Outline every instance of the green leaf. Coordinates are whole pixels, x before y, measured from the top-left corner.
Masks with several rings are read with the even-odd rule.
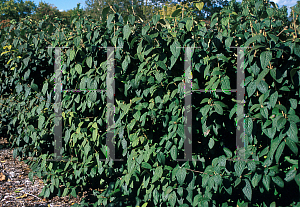
[[[133,116],[138,122],[139,120],[141,115],[141,111],[139,110],[137,111],[136,112]]]
[[[263,117],[267,119],[268,119],[268,109],[265,107],[261,108],[260,107],[260,112],[262,116]],[[276,131],[274,127],[272,130],[272,133],[273,131],[275,136],[275,131]],[[269,131],[270,133],[270,129],[266,129]],[[271,137],[270,135],[269,137]]]
[[[208,145],[210,149],[212,149],[214,145],[215,141],[214,143],[214,139],[210,138]]]
[[[269,69],[267,68],[263,70],[258,76],[256,80],[256,84],[257,84],[262,80],[263,80],[265,76],[269,73]]]
[[[249,183],[248,179],[245,179],[246,184],[244,188],[242,190],[244,194],[247,198],[250,202],[252,198],[252,190],[250,182]]]
[[[32,82],[31,87],[34,91],[38,92],[38,85],[33,83]]]
[[[96,127],[93,131],[92,139],[95,143],[96,140],[97,142],[98,130]]]
[[[263,175],[263,183],[267,191],[269,191],[270,187],[270,176],[268,175]]]
[[[297,172],[297,170],[296,170],[293,168],[288,171],[284,180],[286,180],[288,182],[292,181],[295,177]]]
[[[255,173],[251,181],[253,187],[256,188],[254,187],[258,186],[258,184],[262,177],[262,175],[260,174]]]
[[[293,121],[289,121],[290,126],[288,131],[287,132],[288,137],[292,140],[292,141],[297,143],[298,142],[298,138],[297,133],[298,135],[298,130],[296,125]]]
[[[79,47],[81,38],[82,37],[78,36],[74,38],[74,45],[77,47]]]
[[[299,187],[300,187],[300,173],[295,176],[295,180]]]
[[[77,197],[76,192],[76,188],[74,188],[76,187],[72,188],[72,190],[70,194],[71,195],[75,198]]]
[[[265,51],[261,53],[260,58],[261,65],[262,69],[264,69],[269,65],[272,58],[272,52],[270,51]]]
[[[268,84],[263,80],[261,80],[257,85],[258,90],[263,94],[267,92],[268,90]]]
[[[102,16],[104,20],[104,22],[107,18],[107,13],[109,12],[110,8],[111,7],[106,6],[108,7],[105,7],[102,11]]]
[[[130,26],[127,24],[123,27],[123,39],[126,39],[128,42],[129,35],[130,37],[131,30]]]
[[[45,117],[42,115],[40,115],[38,119],[38,128],[41,129],[43,128],[45,120]]]
[[[202,116],[206,116],[208,112],[211,107],[210,105],[206,105],[200,109],[200,111],[202,114]]]
[[[66,187],[64,190],[62,195],[63,197],[68,195],[69,189]]]
[[[283,188],[284,186],[284,181],[278,176],[274,177],[272,177],[272,181],[280,187]]]
[[[232,153],[228,148],[224,147],[223,150],[225,153],[227,157],[227,158],[231,158],[232,157]]]
[[[45,95],[48,89],[48,82],[45,82],[42,89],[42,93]]]
[[[249,136],[251,136],[253,128],[253,123],[252,118],[246,118],[245,121],[245,134]]]
[[[226,48],[232,47],[231,46],[233,40],[233,37],[228,37],[227,39],[226,37],[225,44]],[[229,89],[228,87],[227,89]]]
[[[178,9],[174,11],[171,16],[174,17],[178,16],[180,14],[181,10],[182,9]]]
[[[160,166],[156,168],[155,171],[154,176],[152,178],[152,183],[153,183],[161,178],[163,173],[163,170],[161,166]]]
[[[173,145],[170,151],[171,156],[174,161],[176,161],[177,157],[177,147],[174,145]]]
[[[95,91],[90,91],[89,94],[89,98],[91,101],[91,102],[95,103],[97,99],[97,92]]]
[[[270,104],[272,108],[274,108],[276,104],[278,97],[278,93],[276,90],[270,97]]]
[[[286,139],[286,143],[291,150],[295,155],[298,155],[298,148],[294,141],[292,141],[289,137]]]
[[[47,188],[45,191],[44,197],[47,198],[50,196],[50,188]]]
[[[28,174],[28,176],[29,180],[33,183],[34,182],[33,177],[33,171],[30,171]]]
[[[134,103],[139,101],[143,98],[141,97],[136,97],[132,99],[131,102],[132,103]]]
[[[250,67],[252,72],[253,72],[254,75],[258,75],[260,71],[260,68],[258,67],[256,62]]]
[[[70,52],[70,61],[74,60],[75,56],[75,52],[76,51],[72,50]]]
[[[292,108],[295,109],[297,108],[297,100],[295,99],[291,99],[293,98],[289,99],[290,103]]]
[[[80,76],[82,73],[82,68],[80,64],[76,64],[75,67],[75,69]]]
[[[180,167],[177,172],[176,175],[176,177],[179,183],[179,185],[183,185],[184,182],[186,177],[186,169],[182,167]]]
[[[289,114],[287,117],[289,118],[287,119],[296,123],[300,122],[300,120],[298,116],[297,115]]]
[[[298,165],[298,160],[291,159],[289,156],[285,156],[285,160],[294,165]]]
[[[147,34],[147,32],[150,28],[150,25],[147,25],[143,27],[142,30],[142,34],[143,36]]]
[[[92,58],[93,57],[89,56],[86,61],[87,64],[89,68],[92,68]]]
[[[188,19],[186,23],[186,27],[187,31],[191,31],[193,24],[193,20],[189,19]]]
[[[236,172],[236,176],[239,177],[241,176],[245,168],[245,162],[241,161],[237,161],[234,166],[235,172]]]
[[[155,26],[160,19],[160,15],[153,15],[152,19],[153,21],[153,23]]]
[[[254,81],[252,82],[250,82],[247,87],[247,88],[248,97],[250,97],[255,93],[256,89],[257,85],[256,87],[256,82]]]
[[[167,69],[165,63],[162,61],[158,61],[156,64],[161,68],[165,70],[166,72]],[[163,76],[165,74],[158,72],[161,76],[162,78]],[[163,79],[161,78],[159,82],[163,81],[161,80]]]
[[[150,164],[146,162],[142,162],[141,165],[141,167],[148,169],[152,169],[151,165]]]
[[[260,35],[256,35],[248,39],[245,43],[244,47],[247,47],[252,43],[256,41],[262,37]]]
[[[221,105],[220,107],[220,105],[215,103],[214,106],[215,111],[219,114],[222,115],[223,115],[223,109]]]
[[[176,192],[174,191],[170,194],[169,194],[168,198],[169,204],[173,207],[176,205]]]

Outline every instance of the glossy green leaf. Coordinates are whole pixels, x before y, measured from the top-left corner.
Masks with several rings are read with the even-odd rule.
[[[89,56],[86,61],[87,64],[89,68],[92,68],[92,58],[93,57]]]
[[[250,97],[255,93],[256,89],[257,85],[256,87],[256,82],[250,82],[247,87],[248,98],[249,97]]]
[[[179,185],[183,185],[184,182],[186,177],[186,169],[185,169],[182,167],[180,167],[177,172],[176,175],[177,180],[179,184]]]
[[[45,119],[46,118],[42,115],[40,115],[38,119],[38,128],[41,129],[44,127]]]
[[[265,187],[268,192],[270,189],[270,179],[271,179],[269,175],[263,175],[263,184]]]
[[[261,80],[257,85],[257,89],[263,94],[267,92],[268,90],[268,84],[263,80]]]
[[[248,179],[245,179],[246,184],[244,188],[242,190],[244,194],[249,201],[251,201],[252,197],[252,190],[250,182],[249,183]]]
[[[79,75],[82,74],[82,68],[80,64],[76,64],[75,67],[75,69]]]
[[[241,176],[245,168],[245,162],[241,161],[237,161],[234,165],[235,173],[236,171],[236,176],[239,177]]]
[[[160,166],[156,168],[154,174],[152,178],[152,183],[153,183],[161,178],[163,173],[163,170],[161,166]]]
[[[74,50],[70,50],[70,61],[73,61],[75,57],[75,51]]]
[[[187,31],[191,31],[193,24],[193,20],[189,19],[186,21],[186,27]]]
[[[272,181],[277,185],[282,188],[284,187],[284,183],[282,179],[278,176],[274,177],[272,177]]]
[[[253,177],[252,178],[251,182],[253,187],[256,188],[254,187],[258,186],[258,184],[262,177],[262,175],[260,174],[255,173]]]
[[[297,170],[296,170],[294,168],[290,169],[286,174],[286,177],[283,179],[288,182],[292,181],[295,177],[297,172]]]
[[[272,52],[270,51],[265,51],[261,53],[260,57],[260,61],[262,69],[264,69],[269,65],[272,58]]]
[[[177,147],[174,145],[173,145],[170,151],[170,152],[172,159],[176,161],[177,157]]]
[[[130,36],[131,30],[130,26],[127,24],[123,27],[123,38],[127,40],[128,40],[129,36]]]
[[[174,11],[171,16],[174,17],[178,16],[180,14],[181,10],[182,9],[178,9]]]

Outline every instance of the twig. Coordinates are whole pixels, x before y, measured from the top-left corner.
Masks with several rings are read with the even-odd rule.
[[[41,200],[42,200],[42,199],[35,195],[28,193],[23,190],[20,191],[23,192],[28,195],[32,196]]]
[[[294,39],[297,38],[296,24],[296,21],[294,15],[294,10],[292,10],[293,12],[293,20],[295,33]]]
[[[288,26],[287,26],[276,36],[278,36],[284,31],[288,29]]]
[[[136,16],[133,6],[133,0],[132,1],[132,8],[134,16]]]
[[[115,14],[116,12],[110,4],[108,3],[110,7],[113,11]]]

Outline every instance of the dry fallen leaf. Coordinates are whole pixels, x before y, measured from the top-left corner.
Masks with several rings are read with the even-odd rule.
[[[25,194],[23,195],[15,198],[18,199],[27,197],[27,194]]]
[[[6,180],[6,176],[2,173],[0,173],[0,181],[5,181]]]

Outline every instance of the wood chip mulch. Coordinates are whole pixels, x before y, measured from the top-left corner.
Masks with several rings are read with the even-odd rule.
[[[57,196],[50,199],[43,199],[38,196],[42,190],[44,186],[43,181],[37,177],[35,177],[35,181],[33,184],[28,177],[28,173],[32,170],[22,161],[18,161],[18,159],[14,159],[12,155],[13,150],[5,147],[6,139],[0,138],[0,207],[24,207],[28,206],[41,207],[43,206],[48,207],[64,207],[71,206],[76,203],[79,204],[84,196],[75,198],[71,196],[59,197]]]

